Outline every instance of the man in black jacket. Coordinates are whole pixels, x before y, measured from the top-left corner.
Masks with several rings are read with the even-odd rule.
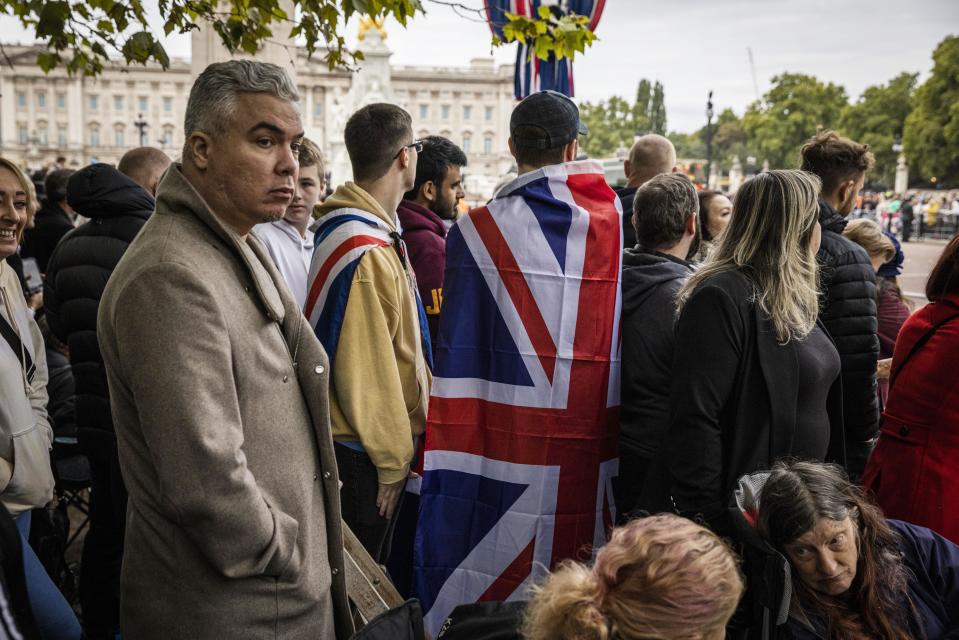
[[[145,147],[129,151],[118,164],[128,175],[106,164],[89,165],[71,176],[67,188],[67,198],[73,209],[91,220],[65,236],[51,256],[44,286],[44,302],[50,328],[59,339],[68,345],[76,386],[76,420],[79,443],[90,462],[92,482],[90,527],[83,548],[79,586],[83,625],[87,639],[113,638],[119,625],[119,586],[126,494],[119,472],[106,377],[96,335],[97,312],[104,287],[123,254],[154,210],[153,190],[171,161],[160,150]]]
[[[676,167],[676,151],[671,141],[663,136],[655,134],[648,134],[638,138],[633,145],[627,158],[624,162],[624,170],[627,180],[626,186],[614,189],[619,197],[623,211],[624,248],[632,248],[636,242],[636,236],[631,220],[634,196],[638,188],[655,176],[675,171]]]
[[[23,258],[31,257],[35,259],[42,274],[47,271],[49,259],[60,240],[73,229],[76,214],[67,201],[67,188],[68,180],[74,172],[68,169],[58,169],[49,173],[44,180],[45,203],[43,207],[36,214],[34,227],[26,231],[20,253]]]
[[[801,149],[802,169],[818,175],[822,181],[819,218],[822,229],[822,241],[817,257],[820,264],[821,295],[820,318],[834,340],[841,358],[847,470],[852,480],[859,482],[879,428],[879,415],[876,388],[876,369],[879,350],[875,275],[866,250],[841,235],[864,182],[866,173],[873,167],[874,159],[868,147],[830,131],[823,131],[809,140]]]
[[[669,401],[674,348],[674,326],[677,294],[693,269],[686,259],[699,234],[698,214],[699,202],[695,188],[685,175],[667,173],[652,178],[636,191],[633,201],[633,214],[630,218],[637,237],[636,247],[626,249],[623,262],[622,301],[622,384],[619,488],[617,495],[617,512],[624,518],[636,509],[650,461],[658,450],[669,423],[670,413]]]

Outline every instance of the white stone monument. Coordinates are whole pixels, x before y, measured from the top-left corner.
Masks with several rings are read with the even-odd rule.
[[[909,171],[904,154],[900,154],[898,157],[895,178],[894,189],[897,194],[904,194],[908,187]]]

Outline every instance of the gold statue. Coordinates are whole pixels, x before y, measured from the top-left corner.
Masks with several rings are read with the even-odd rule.
[[[385,23],[385,17],[374,19],[368,16],[367,16],[360,19],[358,34],[358,40],[363,41],[367,32],[371,29],[374,29],[379,35],[381,40],[387,40],[387,34],[384,27]]]

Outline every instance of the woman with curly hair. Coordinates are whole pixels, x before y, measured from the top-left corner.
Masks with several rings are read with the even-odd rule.
[[[634,520],[614,530],[610,542],[599,551],[592,567],[570,561],[560,566],[535,592],[528,606],[523,627],[523,637],[527,640],[721,640],[725,635],[725,628],[744,590],[736,556],[721,539],[703,527],[676,515],[664,514]]]
[[[886,640],[939,639],[954,638],[959,629],[959,547],[927,529],[884,517],[880,509],[867,499],[861,489],[849,482],[840,466],[802,462],[776,464],[761,489],[757,526],[760,534],[789,561],[794,591],[786,631],[791,639],[841,640],[875,638]]]

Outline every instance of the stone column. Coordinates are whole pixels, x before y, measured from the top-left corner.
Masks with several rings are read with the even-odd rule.
[[[904,194],[908,187],[909,171],[904,154],[900,154],[898,158],[895,177],[894,190],[899,194]]]

